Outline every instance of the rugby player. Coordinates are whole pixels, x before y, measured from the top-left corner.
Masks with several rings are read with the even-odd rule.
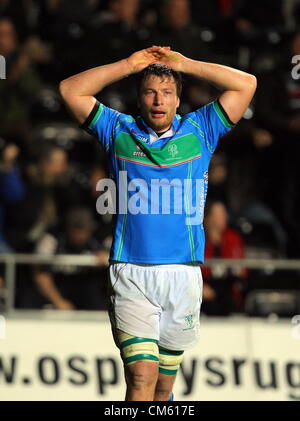
[[[194,60],[186,57],[168,47],[154,46],[134,53],[129,57],[120,61],[90,69],[60,82],[60,92],[67,106],[81,126],[98,139],[108,155],[111,177],[115,180],[117,191],[123,190],[118,207],[114,236],[110,257],[110,317],[114,339],[123,360],[127,387],[125,400],[162,401],[171,400],[174,382],[185,350],[195,346],[199,336],[199,320],[202,297],[202,279],[199,263],[203,263],[204,247],[203,212],[207,189],[207,176],[209,163],[220,138],[238,123],[248,106],[256,90],[256,79],[253,75],[226,66]],[[138,74],[138,104],[140,116],[135,118],[112,109],[99,102],[95,97],[104,87],[133,74]],[[215,85],[220,91],[218,98],[209,104],[184,116],[176,114],[180,103],[181,83],[181,73],[192,75]],[[168,200],[162,193],[170,192]]]

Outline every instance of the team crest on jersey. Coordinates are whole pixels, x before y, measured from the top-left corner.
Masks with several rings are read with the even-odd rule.
[[[168,147],[168,151],[170,155],[174,158],[178,153],[178,149],[176,144],[170,144]]]

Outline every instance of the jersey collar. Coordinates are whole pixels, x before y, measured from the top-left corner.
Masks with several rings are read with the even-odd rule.
[[[180,115],[176,114],[172,122],[171,128],[165,133],[161,136],[160,137],[156,134],[152,128],[148,126],[148,125],[145,121],[141,116],[138,116],[137,121],[143,130],[147,135],[148,141],[147,143],[153,144],[152,143],[159,139],[164,139],[162,138],[170,137],[174,135],[178,129],[179,125]]]
[[[164,138],[173,136],[175,132],[174,131],[173,125],[172,124],[171,128],[160,136],[155,132],[152,128],[148,127],[148,132],[150,136],[149,138],[150,144],[151,144],[157,140],[159,139],[163,139]]]

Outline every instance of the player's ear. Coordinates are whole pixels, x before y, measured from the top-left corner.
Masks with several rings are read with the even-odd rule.
[[[177,109],[180,105],[180,99],[181,98],[177,97],[177,103],[176,107]]]

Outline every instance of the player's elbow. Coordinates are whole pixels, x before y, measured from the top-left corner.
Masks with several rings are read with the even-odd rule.
[[[67,94],[69,90],[68,83],[67,79],[63,80],[62,80],[59,85],[59,92],[62,98],[66,101],[67,98]]]
[[[249,104],[251,101],[255,93],[257,86],[257,80],[255,76],[251,74],[247,74],[246,78],[243,85],[243,89],[241,90],[241,94],[245,101],[246,102]]]
[[[254,94],[256,90],[257,86],[257,78],[252,74],[248,74],[247,83],[247,88]]]

